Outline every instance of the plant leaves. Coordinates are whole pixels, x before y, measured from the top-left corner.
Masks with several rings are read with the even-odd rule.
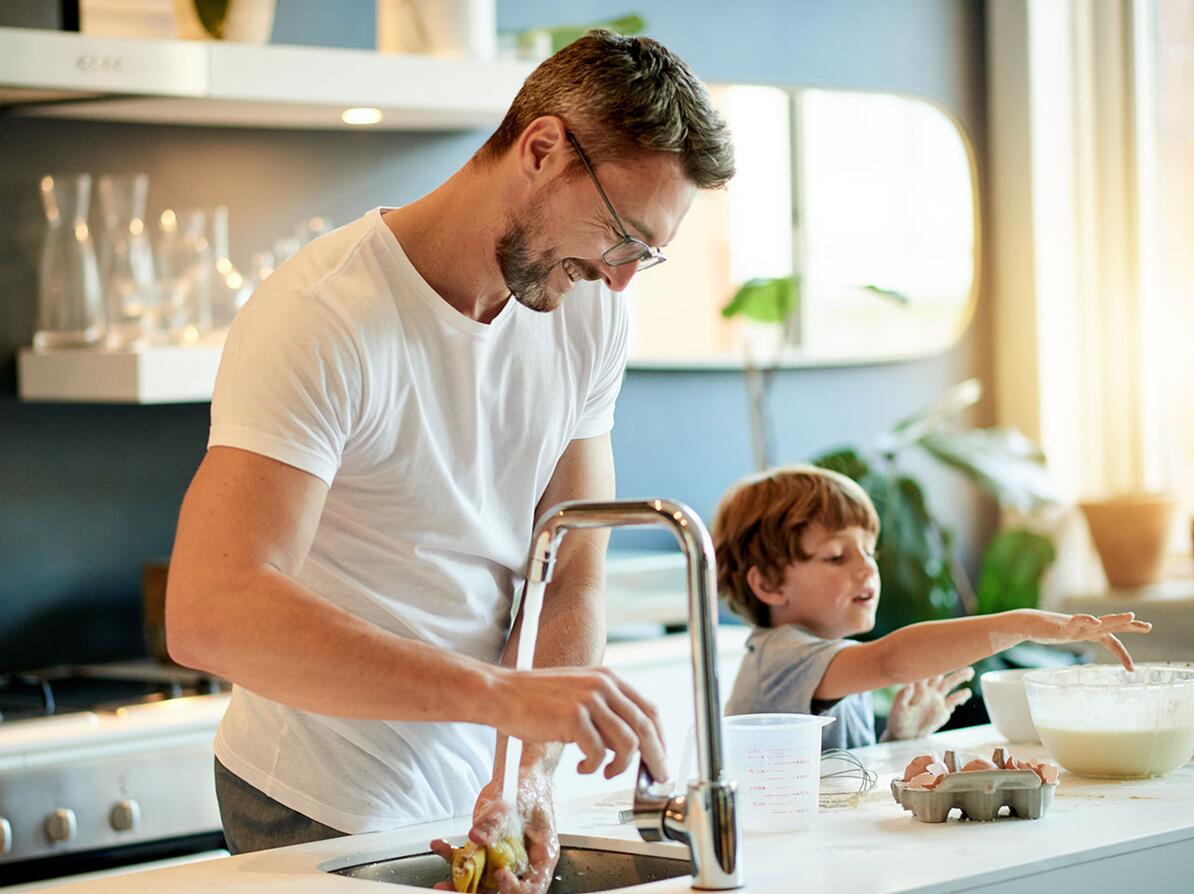
[[[1015,429],[1001,428],[964,430],[938,430],[925,433],[916,441],[920,446],[940,461],[960,471],[1004,506],[1027,514],[1057,502],[1057,495],[1048,477],[1044,455],[1038,446]]]
[[[552,53],[557,52],[587,34],[591,29],[604,28],[621,35],[630,36],[641,34],[646,30],[646,21],[641,15],[630,13],[617,18],[580,25],[564,25],[531,29],[529,33],[545,31],[549,34]]]
[[[984,614],[1026,608],[1036,608],[1040,602],[1042,576],[1057,556],[1054,547],[1048,538],[1036,532],[1022,528],[1002,530],[989,542],[983,557],[977,594],[978,612]]]
[[[215,39],[222,39],[230,0],[193,0],[197,15],[205,30]]]
[[[873,284],[868,284],[861,287],[863,291],[870,292],[880,297],[890,300],[894,303],[906,306],[910,304],[910,300],[904,293],[891,289],[883,288]]]
[[[606,24],[609,29],[625,36],[631,36],[643,33],[646,29],[646,21],[641,15],[634,13],[629,13],[617,18],[609,20]]]
[[[760,322],[771,323],[783,323],[796,308],[799,297],[799,284],[794,276],[769,278],[753,278],[742,285],[721,312],[722,316],[728,318],[740,315]]]
[[[909,417],[896,423],[890,431],[879,438],[878,448],[883,455],[891,457],[926,434],[940,429],[948,425],[962,412],[977,403],[983,392],[980,380],[972,378],[958,383],[951,387],[939,398]]]
[[[860,483],[870,472],[869,466],[855,450],[848,448],[843,448],[823,455],[813,461],[816,466],[840,473]]]

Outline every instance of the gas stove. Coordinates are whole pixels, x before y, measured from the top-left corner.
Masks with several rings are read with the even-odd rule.
[[[0,675],[0,723],[85,712],[113,712],[133,705],[150,704],[181,697],[227,692],[227,683],[214,677],[185,668],[146,661],[95,665],[66,665],[35,672]]]
[[[213,782],[211,741],[229,700],[226,682],[183,668],[148,661],[117,664],[58,667],[32,673],[0,675],[0,884],[49,877],[220,846],[221,836]]]

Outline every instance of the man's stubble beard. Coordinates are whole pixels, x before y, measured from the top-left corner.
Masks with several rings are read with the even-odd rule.
[[[554,297],[549,292],[549,279],[556,266],[561,263],[545,252],[534,257],[531,249],[529,228],[525,222],[514,222],[497,241],[495,248],[496,259],[506,287],[519,303],[534,311],[546,313],[558,308],[565,293]]]

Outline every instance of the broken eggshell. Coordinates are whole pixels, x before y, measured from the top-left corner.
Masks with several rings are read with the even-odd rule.
[[[915,777],[926,772],[926,768],[931,764],[940,763],[941,759],[939,755],[933,753],[916,756],[908,765],[905,771],[903,778],[904,782],[909,782]]]
[[[931,760],[935,755],[919,755],[905,770],[905,780],[893,779],[891,786],[894,799],[921,822],[939,823],[946,821],[954,809],[960,810],[963,818],[979,821],[990,821],[998,818],[1005,808],[1009,816],[1033,819],[1042,818],[1056,789],[1058,770],[1054,765],[1033,761],[1018,761],[1002,748],[996,750],[990,761],[966,755],[963,761],[953,752],[946,752],[941,760]]]

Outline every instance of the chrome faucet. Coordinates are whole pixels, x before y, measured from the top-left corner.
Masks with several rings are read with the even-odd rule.
[[[742,887],[736,783],[723,778],[720,701],[717,671],[717,609],[714,554],[710,535],[698,515],[684,504],[666,500],[641,501],[565,502],[550,509],[535,526],[527,572],[528,581],[550,582],[560,544],[569,529],[649,525],[665,526],[674,534],[687,560],[688,614],[695,701],[696,740],[699,780],[688,785],[686,794],[671,795],[655,782],[645,764],[640,760],[634,803],[634,822],[645,841],[675,840],[688,844],[693,867],[694,889],[721,890]]]

